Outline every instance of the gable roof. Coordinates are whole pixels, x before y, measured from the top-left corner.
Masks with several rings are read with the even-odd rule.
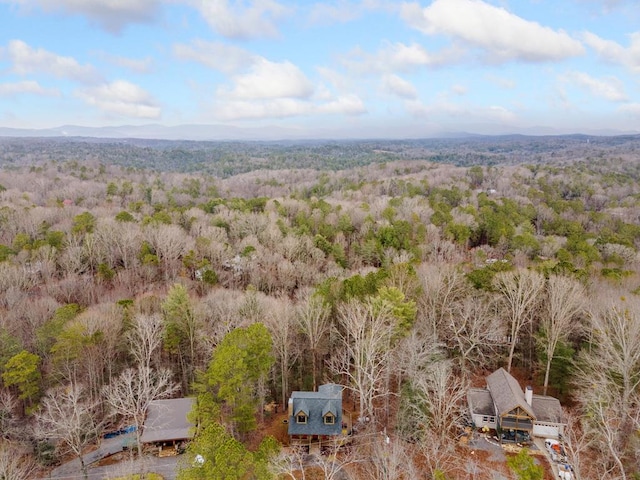
[[[165,441],[181,440],[193,438],[194,434],[192,428],[194,425],[188,421],[187,416],[191,409],[195,400],[194,398],[177,398],[179,399],[161,400],[155,400],[150,403],[145,421],[141,438],[141,443],[151,443]]]
[[[488,389],[472,388],[468,391],[467,398],[468,402],[472,414],[487,416],[496,416],[493,400],[491,394]]]
[[[293,391],[289,400],[292,407],[289,417],[288,430],[289,435],[339,435],[342,431],[342,386],[334,384],[326,384],[320,386],[317,392]],[[302,409],[307,415],[307,420],[305,424],[298,424],[296,416]],[[333,424],[324,424],[324,416],[328,413],[334,414],[335,420]]]
[[[512,376],[503,368],[500,368],[487,377],[487,387],[491,394],[496,408],[496,412],[500,417],[519,407],[533,419],[537,419],[532,407],[525,401],[524,393],[516,379]]]
[[[537,422],[562,424],[566,424],[560,401],[553,397],[533,394],[532,407],[536,415]]]

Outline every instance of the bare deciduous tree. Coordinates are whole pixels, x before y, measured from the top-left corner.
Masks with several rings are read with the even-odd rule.
[[[335,335],[338,341],[339,349],[331,359],[330,367],[334,374],[340,375],[349,380],[347,388],[351,389],[359,398],[359,408],[360,416],[366,418],[374,415],[374,399],[389,394],[385,389],[386,371],[389,366],[392,351],[390,347],[395,328],[394,318],[391,307],[387,302],[376,305],[371,299],[363,302],[352,301],[342,306],[339,313],[339,328],[335,328]]]
[[[417,378],[411,379],[416,398],[412,405],[411,413],[416,424],[423,425],[431,431],[439,442],[445,443],[461,424],[466,412],[464,402],[468,388],[467,382],[455,375],[450,360],[441,360],[430,365],[425,371],[418,374]]]
[[[269,329],[278,361],[280,365],[281,387],[281,391],[283,408],[286,408],[288,396],[288,385],[289,373],[300,351],[295,348],[295,311],[293,306],[290,301],[285,296],[274,300],[269,306],[267,315],[265,318],[265,326]]]
[[[306,452],[301,448],[296,448],[294,447],[286,451],[282,450],[271,460],[268,467],[270,472],[278,478],[285,476],[293,480],[306,480],[305,461]]]
[[[17,411],[18,403],[14,396],[7,390],[0,390],[0,438],[11,439],[17,432],[18,422]]]
[[[581,417],[584,416],[565,409],[563,414],[566,425],[563,432],[563,445],[569,461],[573,468],[577,479],[584,478],[588,478],[581,473],[587,470],[585,464],[587,459],[590,455],[590,448],[592,440],[581,424]]]
[[[37,469],[36,463],[29,457],[20,451],[18,447],[7,442],[0,441],[0,479],[5,480],[31,480],[35,476]]]
[[[58,440],[62,445],[76,456],[79,460],[84,477],[87,478],[87,466],[83,460],[83,450],[97,438],[100,426],[96,419],[96,404],[85,398],[85,390],[83,386],[78,384],[72,384],[67,386],[57,388],[48,392],[42,403],[40,411],[35,416],[37,424],[36,435],[41,438]]]
[[[456,303],[446,325],[448,344],[459,356],[460,372],[468,372],[468,365],[479,366],[486,366],[489,359],[493,358],[499,342],[500,322],[494,313],[490,299],[485,296],[468,296]]]
[[[317,456],[314,463],[314,467],[320,470],[325,480],[336,480],[339,478],[343,478],[343,474],[346,468],[358,460],[354,450],[350,449],[342,448],[339,440],[336,440],[332,446],[326,451],[324,455]]]
[[[558,343],[567,338],[580,329],[580,325],[575,319],[585,308],[585,292],[583,286],[577,281],[572,278],[558,275],[551,275],[546,286],[546,311],[542,318],[540,328],[543,335],[542,344],[546,357],[546,362],[543,395],[547,394],[551,366]]]
[[[164,325],[162,318],[159,314],[138,314],[134,319],[133,329],[126,333],[127,339],[131,347],[131,351],[139,366],[150,369],[152,366],[154,354],[161,345]]]
[[[582,400],[586,406],[588,414],[584,426],[586,434],[591,440],[591,444],[600,458],[600,466],[595,468],[599,473],[601,478],[618,478],[622,480],[629,478],[633,470],[628,471],[625,465],[625,456],[629,441],[629,431],[625,425],[627,421],[626,414],[620,411],[619,399],[611,395],[612,392],[598,388],[594,388],[589,391],[584,391]]]
[[[534,271],[523,269],[513,271],[498,273],[494,279],[494,287],[498,291],[501,304],[508,327],[510,338],[509,352],[507,364],[507,372],[511,370],[515,349],[520,335],[524,327],[532,324],[536,306],[541,299],[540,294],[545,284],[545,280],[542,275]]]
[[[469,285],[462,271],[453,265],[443,263],[436,265],[426,264],[419,268],[418,273],[424,292],[418,301],[419,317],[433,331],[436,336],[440,335],[443,331],[442,327],[446,325],[453,314],[452,310],[457,303],[468,295]]]
[[[633,442],[634,434],[640,427],[640,303],[636,298],[612,300],[603,301],[594,306],[590,316],[591,324],[591,347],[582,351],[576,382],[580,388],[579,400],[585,412],[583,427],[591,437],[597,449],[607,454],[611,467],[622,478],[628,478],[631,471],[626,469],[628,457],[635,455]],[[602,294],[612,294],[615,292],[606,291]]]
[[[405,337],[401,339],[397,347],[394,351],[394,372],[397,377],[398,387],[399,392],[403,381],[407,379],[416,378],[420,372],[424,370],[436,359],[441,357],[442,351],[442,346],[433,335],[433,332],[429,329],[424,333],[418,332],[414,329]]]
[[[325,341],[331,325],[329,315],[329,310],[319,297],[314,296],[311,292],[308,291],[301,294],[301,298],[297,310],[297,319],[298,325],[301,331],[306,337],[308,341],[312,362],[313,391],[317,391],[317,376],[318,372],[317,363],[320,346]]]
[[[370,443],[370,447],[363,452],[363,457],[366,458],[365,468],[370,479],[377,480],[410,480],[419,478],[418,471],[410,454],[408,446],[401,440],[395,437],[390,437],[382,434],[380,438],[376,438]]]
[[[442,474],[450,471],[455,467],[459,466],[460,461],[455,451],[455,445],[450,441],[443,441],[438,433],[431,430],[425,430],[418,447],[431,478],[437,478],[438,472],[442,477]]]

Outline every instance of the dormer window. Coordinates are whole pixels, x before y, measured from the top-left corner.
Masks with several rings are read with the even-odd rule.
[[[299,412],[296,417],[296,422],[299,424],[306,424],[307,422],[307,415],[303,412]]]
[[[335,423],[335,416],[331,413],[327,413],[324,417],[324,424],[327,425],[334,425]]]

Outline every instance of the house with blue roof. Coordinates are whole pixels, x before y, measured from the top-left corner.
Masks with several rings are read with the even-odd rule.
[[[347,425],[343,421],[342,398],[342,386],[335,384],[325,384],[318,387],[318,392],[298,391],[292,392],[288,405],[288,432],[291,445],[309,445],[317,443],[322,444],[332,443],[343,434],[343,424]]]

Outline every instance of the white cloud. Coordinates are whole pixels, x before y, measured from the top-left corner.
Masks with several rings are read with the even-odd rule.
[[[324,25],[338,23],[344,23],[358,19],[370,11],[385,11],[390,13],[397,9],[397,4],[394,2],[379,0],[363,0],[359,1],[341,0],[336,0],[331,2],[324,1],[313,4],[309,16],[310,23]]]
[[[635,32],[629,35],[630,42],[628,47],[624,47],[616,42],[604,39],[590,32],[583,33],[583,39],[586,44],[593,49],[601,60],[610,63],[619,64],[624,66],[635,72],[640,72],[640,32]]]
[[[341,96],[332,101],[318,105],[315,109],[318,113],[342,114],[351,115],[359,115],[366,112],[366,107],[360,98],[353,94],[349,95]]]
[[[463,85],[457,84],[453,84],[450,89],[453,94],[460,96],[466,95],[468,91],[467,87]]]
[[[357,19],[364,13],[358,4],[344,0],[340,0],[332,3],[327,2],[317,3],[312,6],[310,16],[310,22],[314,24],[322,24],[345,23]]]
[[[316,69],[320,76],[332,85],[336,89],[339,91],[348,91],[352,89],[353,85],[353,78],[350,76],[342,73],[330,68],[324,67],[317,67]]]
[[[408,99],[412,99],[416,98],[418,94],[415,86],[406,80],[394,74],[388,74],[383,77],[383,87],[385,91],[402,98]]]
[[[115,55],[105,52],[98,52],[97,55],[101,58],[114,65],[127,69],[136,73],[150,73],[153,67],[153,60],[150,56],[140,59],[136,59]]]
[[[255,62],[247,73],[239,74],[233,77],[233,86],[229,87],[223,87],[218,90],[219,95],[241,100],[283,98],[308,98],[314,91],[313,85],[310,81],[298,67],[287,61],[283,62],[272,62],[261,58]]]
[[[273,0],[249,0],[246,7],[245,2],[236,0],[192,0],[193,4],[198,8],[205,19],[213,29],[221,35],[230,38],[253,38],[276,37],[279,33],[276,25],[277,21],[289,13],[290,9]]]
[[[48,11],[61,11],[65,13],[83,15],[110,32],[120,32],[128,23],[144,23],[149,22],[156,18],[163,0],[0,0],[0,2],[16,4],[28,9],[35,7]]]
[[[445,100],[443,100],[430,104],[426,104],[417,100],[406,102],[405,105],[409,113],[416,117],[422,118],[443,119],[454,119],[457,121],[463,119],[468,122],[498,122],[506,124],[513,124],[517,119],[517,115],[510,110],[502,106],[493,105],[487,107],[483,106],[463,105]]]
[[[213,110],[218,120],[246,120],[270,118],[280,118],[318,114],[335,114],[356,115],[364,112],[365,108],[361,99],[353,94],[336,95],[335,90],[342,91],[348,90],[349,79],[335,71],[321,67],[317,68],[318,73],[332,85],[333,89],[321,84],[315,85],[299,67],[288,61],[274,62],[240,48],[220,42],[210,42],[196,40],[188,44],[176,44],[173,48],[174,57],[184,60],[195,61],[209,67],[230,75],[228,84],[220,86],[215,90]]]
[[[42,87],[38,82],[30,80],[26,80],[24,81],[9,83],[0,83],[0,96],[11,96],[21,94],[32,94],[44,96],[61,96],[60,91],[56,89],[50,89]]]
[[[459,52],[456,48],[446,49],[434,54],[429,52],[421,45],[414,43],[408,45],[401,42],[391,43],[385,42],[382,48],[374,54],[369,54],[357,49],[353,51],[343,60],[343,64],[350,70],[360,74],[381,73],[412,72],[422,67],[433,66],[438,66],[454,62],[459,56]]]
[[[618,102],[627,100],[627,96],[624,91],[624,87],[621,81],[614,77],[607,77],[603,79],[596,79],[585,72],[575,72],[570,72],[562,76],[561,80],[582,88],[587,90],[595,96],[603,98],[610,101]]]
[[[445,35],[474,47],[481,48],[485,53],[489,62],[500,62],[519,60],[531,62],[556,61],[585,53],[582,44],[563,31],[557,31],[517,16],[504,9],[491,5],[480,0],[435,0],[425,9],[416,3],[407,3],[402,5],[401,12],[402,18],[411,26],[429,35]]]
[[[516,82],[511,79],[491,74],[488,74],[484,76],[486,80],[503,89],[514,89],[516,86]]]
[[[100,77],[94,67],[90,65],[80,65],[74,58],[70,57],[60,56],[41,48],[35,49],[30,46],[26,43],[20,40],[11,40],[6,50],[9,59],[13,62],[12,71],[17,74],[24,75],[35,73],[45,73],[60,78],[64,78],[86,83],[90,83],[98,81]]]
[[[83,99],[87,104],[94,106],[108,114],[114,114],[119,116],[137,118],[159,118],[161,114],[161,110],[156,101],[152,98],[150,94],[140,87],[127,81],[122,80],[118,80],[113,82],[104,84],[94,87],[87,88],[78,92],[79,97]]]
[[[281,118],[306,114],[309,110],[308,103],[296,99],[288,98],[280,98],[261,102],[251,101],[239,101],[235,100],[222,103],[216,107],[216,115],[220,118],[226,120],[239,120],[269,118]]]
[[[594,6],[601,6],[601,12],[604,14],[608,14],[621,7],[627,2],[631,8],[636,7],[635,0],[575,0],[580,3],[585,4],[594,4]]]
[[[329,101],[317,103],[309,100],[303,100],[292,98],[279,98],[256,101],[235,100],[223,102],[216,106],[216,114],[219,119],[226,120],[255,120],[267,118],[280,118],[298,116],[306,116],[318,114],[331,114],[358,115],[364,113],[366,109],[361,99],[354,95],[346,95]]]
[[[256,62],[260,60],[260,57],[241,48],[219,42],[209,42],[201,40],[193,40],[191,45],[181,44],[177,44],[173,46],[173,52],[176,57],[182,60],[188,60],[197,62],[214,69],[226,73],[234,73],[246,69]]]
[[[640,103],[630,103],[628,104],[622,105],[619,109],[621,112],[629,114],[634,117],[636,117],[640,118]]]

